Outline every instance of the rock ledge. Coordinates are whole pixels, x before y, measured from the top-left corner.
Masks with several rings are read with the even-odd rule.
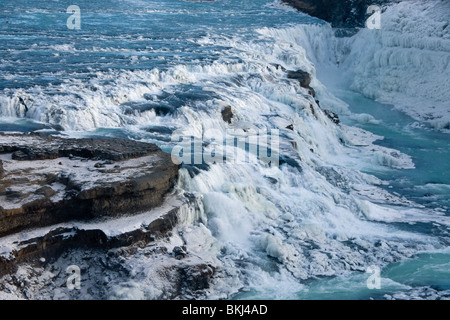
[[[122,139],[69,139],[39,134],[0,133],[0,237],[26,229],[46,226],[71,220],[88,220],[104,216],[118,216],[124,214],[132,214],[158,206],[162,203],[164,196],[172,187],[177,177],[179,166],[172,163],[170,155],[161,151],[156,145]]]

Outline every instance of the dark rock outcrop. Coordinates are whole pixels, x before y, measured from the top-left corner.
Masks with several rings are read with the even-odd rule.
[[[160,150],[156,145],[123,139],[77,139],[61,138],[44,134],[34,133],[29,135],[0,133],[0,137],[1,141],[11,141],[9,142],[0,143],[0,153],[13,153],[12,157],[16,160],[39,160],[54,159],[62,157],[78,157],[88,159],[94,159],[120,161],[145,156]]]
[[[315,90],[310,86],[311,80],[311,75],[307,72],[302,70],[298,70],[296,71],[288,71],[287,75],[288,79],[294,79],[299,81],[301,87],[308,89],[308,93],[312,96],[315,97]]]
[[[187,254],[186,249],[178,246],[175,246],[172,251],[175,258],[179,260],[183,259]]]
[[[284,2],[305,13],[331,23],[334,28],[351,28],[364,27],[365,22],[368,17],[367,13],[367,8],[371,5],[382,5],[393,1],[391,0],[281,0]]]
[[[286,129],[288,129],[294,131],[294,128],[293,124],[291,124],[287,126]]]
[[[338,125],[340,124],[340,120],[338,115],[330,110],[326,109],[324,110],[323,110],[326,116],[334,123]]]
[[[138,277],[146,279],[150,271],[158,280],[158,290],[151,290],[151,299],[183,299],[204,296],[218,268],[205,261],[197,254],[190,255],[186,245],[176,246],[170,252],[167,247],[167,238],[177,231],[176,226],[186,220],[189,210],[200,210],[201,198],[171,192],[160,207],[150,210],[135,218],[131,217],[115,218],[92,222],[78,222],[26,231],[0,239],[0,291],[8,292],[11,296],[28,299],[55,299],[80,299],[93,298],[97,299],[128,298],[119,291],[111,292],[118,285],[128,289],[127,282]],[[67,268],[70,264],[79,267],[82,274],[81,284],[79,290],[71,290],[67,288]],[[137,272],[132,266],[139,260],[143,269]]]
[[[231,123],[233,116],[234,116],[232,110],[231,106],[226,106],[221,112],[223,121],[228,122],[226,123]]]
[[[179,294],[183,294],[186,290],[193,291],[201,290],[209,288],[211,279],[215,271],[215,267],[211,265],[203,264],[196,265],[190,265],[179,267],[178,270],[180,277]]]
[[[179,166],[172,163],[170,155],[163,152],[155,145],[122,139],[67,139],[40,134],[0,134],[0,156],[2,163],[0,174],[0,237],[26,229],[51,225],[71,220],[87,220],[103,216],[112,217],[127,213],[135,213],[158,206],[162,203],[164,195],[171,189],[177,177]]]
[[[0,255],[0,276],[13,271],[20,263],[33,263],[43,258],[47,261],[51,261],[57,258],[61,253],[71,249],[97,249],[105,251],[115,248],[132,246],[137,243],[146,244],[167,234],[178,223],[178,214],[180,206],[169,210],[146,225],[142,225],[125,232],[112,235],[108,235],[101,229],[102,223],[98,225],[99,229],[82,229],[77,226],[69,227],[58,227],[33,238],[26,239],[19,242],[15,242],[9,245],[13,250],[7,255]]]
[[[299,81],[301,86],[307,88],[305,87],[309,87],[311,82],[311,77],[309,73],[302,70],[299,70],[295,71],[288,71],[287,77],[290,79],[295,79]]]

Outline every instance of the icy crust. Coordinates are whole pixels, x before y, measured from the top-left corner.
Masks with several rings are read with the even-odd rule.
[[[395,149],[378,146],[372,143],[383,138],[366,131],[355,127],[343,126],[342,129],[343,135],[350,146],[357,147],[357,151],[354,151],[359,154],[357,156],[360,167],[362,162],[367,166],[367,162],[359,160],[364,159],[376,166],[376,165],[380,165],[384,167],[396,169],[414,169],[415,166],[410,156],[402,153]],[[359,166],[356,162],[355,166]]]
[[[34,258],[22,261],[15,270],[1,277],[2,299],[162,299],[225,298],[237,289],[231,277],[226,277],[222,274],[220,261],[216,257],[220,249],[213,241],[209,231],[200,221],[203,212],[199,204],[199,199],[190,198],[174,193],[167,197],[162,206],[137,216],[86,223],[59,224],[50,228],[41,228],[2,238],[0,244],[2,259],[21,259],[20,253],[34,247],[39,241],[51,239],[56,230],[68,229],[67,233],[59,233],[59,242],[67,243],[80,232],[100,232],[105,235],[104,242],[97,245],[86,243],[78,243],[65,249],[61,256],[52,257],[47,254],[53,250],[51,244]],[[69,275],[65,270],[72,265],[79,267],[81,272],[81,283],[80,290],[68,290],[66,281]],[[176,224],[163,232],[151,227],[156,222],[167,217],[171,212],[175,212],[175,217],[170,218]],[[149,241],[137,239],[125,247],[116,239],[135,237],[139,230],[153,235]],[[184,256],[176,256],[174,248],[183,248]],[[221,291],[215,291],[210,288],[212,283]]]
[[[363,29],[346,43],[348,53],[342,55],[341,65],[343,70],[349,70],[352,74],[348,76],[353,78],[351,86],[355,90],[371,98],[392,104],[418,121],[428,123],[438,129],[450,129],[450,93],[448,89],[450,85],[450,3],[446,1],[426,1],[411,0],[389,5],[382,14],[382,30],[373,30]]]
[[[16,173],[24,179],[29,179],[24,183],[11,185],[8,189],[9,192],[14,192],[29,196],[23,197],[12,198],[5,195],[0,195],[0,206],[5,209],[9,209],[18,208],[27,203],[45,197],[35,193],[41,186],[35,182],[37,177],[53,176],[70,177],[71,182],[75,185],[80,187],[80,192],[84,192],[89,193],[89,191],[100,187],[104,188],[106,185],[138,177],[142,175],[142,167],[151,168],[153,163],[158,160],[157,156],[153,155],[131,160],[124,162],[116,162],[113,164],[105,164],[103,169],[94,166],[100,162],[97,160],[60,158],[51,160],[21,161],[15,161],[11,159],[11,154],[1,154],[0,159],[3,163],[4,170],[6,175],[13,175]],[[52,188],[55,193],[50,199],[53,202],[58,202],[65,198],[70,187],[60,182],[54,182],[45,186]]]
[[[450,5],[449,1],[429,0],[405,0],[391,3],[382,9],[381,30],[360,29],[358,33],[349,38],[335,38],[335,32],[329,24],[315,25],[300,25],[277,29],[263,28],[261,32],[282,41],[299,45],[306,50],[308,58],[314,62],[322,79],[328,84],[336,86],[348,86],[368,97],[394,106],[423,124],[430,125],[435,129],[450,130],[449,90],[450,82],[450,28],[447,23],[450,19]],[[330,108],[340,113],[347,111],[324,92],[321,101],[326,98]]]

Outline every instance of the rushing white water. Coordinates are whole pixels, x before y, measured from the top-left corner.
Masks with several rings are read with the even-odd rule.
[[[222,261],[230,270],[237,270],[243,262],[245,266],[242,277],[252,293],[242,297],[261,297],[292,298],[304,291],[300,280],[318,276],[344,275],[351,270],[364,271],[368,265],[381,266],[423,250],[442,247],[439,239],[420,234],[401,231],[380,222],[407,222],[431,221],[448,226],[448,218],[423,209],[418,205],[388,194],[375,186],[380,182],[355,170],[381,167],[410,169],[415,167],[409,158],[393,150],[380,149],[372,144],[378,137],[354,128],[332,126],[314,102],[317,112],[313,115],[307,107],[308,102],[300,100],[298,88],[292,95],[292,83],[285,90],[278,80],[276,86],[272,85],[274,75],[264,78],[265,70],[259,66],[258,74],[264,79],[251,81],[252,94],[263,95],[268,101],[249,99],[236,111],[241,122],[259,123],[259,119],[250,114],[250,110],[261,109],[264,102],[269,104],[268,110],[276,115],[269,123],[282,131],[288,140],[295,141],[295,149],[288,147],[282,151],[301,159],[302,173],[286,166],[274,170],[251,164],[240,166],[215,166],[192,179],[188,178],[183,187],[203,195],[208,226],[225,250]],[[263,28],[258,31],[261,35],[275,39],[273,46],[258,50],[257,65],[267,63],[280,64],[287,69],[301,68],[315,75],[315,66],[306,58],[307,53],[326,76],[336,77],[340,70],[352,70],[344,77],[352,87],[374,98],[378,97],[367,93],[374,88],[385,88],[377,91],[380,98],[396,103],[400,109],[405,105],[412,106],[421,117],[420,102],[411,100],[419,98],[435,103],[440,114],[448,113],[447,101],[442,96],[448,94],[447,69],[436,64],[426,70],[420,62],[410,70],[407,43],[394,50],[408,68],[398,68],[395,60],[388,60],[383,69],[369,61],[387,50],[377,45],[377,37],[365,30],[348,40],[336,39],[328,25],[283,27],[283,29]],[[411,88],[419,83],[398,82],[404,85],[374,84],[370,81],[392,81],[401,77],[394,72],[412,73],[409,77],[434,76],[438,78],[439,95],[430,95],[429,88],[436,82],[424,81],[426,85],[415,91],[413,99],[401,100]],[[322,106],[344,114],[349,113],[347,106],[330,94],[315,77],[312,82]],[[446,61],[449,52],[440,52],[440,45],[435,52],[418,52],[419,59],[438,56],[437,60]],[[378,122],[369,115],[351,115],[359,122]],[[239,44],[238,48],[247,54],[255,48],[254,44]],[[437,128],[445,128],[446,118],[432,122]],[[268,263],[261,253],[275,258],[277,262]],[[377,77],[368,76],[367,71],[377,69]],[[285,130],[287,124],[294,124],[294,133]],[[374,52],[362,41],[373,42]],[[275,178],[276,184],[266,181],[264,177]],[[295,111],[284,113],[287,104]],[[251,105],[247,112],[239,112],[246,109],[245,105]],[[397,90],[389,97],[388,91]],[[385,19],[387,29],[390,20]],[[266,52],[261,60],[261,52]],[[364,57],[354,57],[358,53]],[[230,46],[238,43],[231,41]]]

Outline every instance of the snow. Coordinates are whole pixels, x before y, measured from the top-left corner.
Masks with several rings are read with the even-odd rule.
[[[209,230],[202,224],[189,219],[196,218],[189,212],[197,206],[189,205],[176,195],[172,195],[167,198],[162,206],[136,216],[94,221],[88,223],[78,222],[68,223],[27,231],[0,239],[0,250],[3,256],[20,249],[19,242],[28,241],[28,245],[34,245],[28,240],[43,236],[53,229],[63,227],[73,227],[86,230],[98,229],[110,236],[136,229],[158,218],[174,208],[178,208],[178,216],[182,223],[174,227],[171,233],[144,246],[140,243],[135,246],[106,250],[91,250],[87,249],[73,250],[68,248],[62,255],[50,263],[42,259],[38,261],[20,265],[16,273],[1,277],[2,291],[0,299],[144,299],[167,299],[173,295],[179,294],[178,287],[182,278],[180,270],[188,271],[191,267],[194,273],[201,272],[202,268],[220,268],[221,262],[216,258],[221,248],[214,240]],[[211,289],[201,290],[195,293],[202,298],[228,298],[230,293],[238,290],[238,284],[231,275],[222,278],[219,271],[219,276],[212,280]],[[68,290],[66,286],[66,268],[70,265],[77,265],[81,271],[81,290]],[[171,254],[174,246],[186,246],[187,256],[179,261]],[[185,287],[185,298],[193,298]]]
[[[448,89],[450,85],[450,40],[448,32],[449,28],[443,30],[443,26],[450,17],[450,2],[440,2],[448,5],[447,9],[440,9],[449,15],[445,17],[432,13],[441,11],[421,9],[426,4],[421,4],[418,10],[409,10],[405,3],[394,7],[386,12],[383,16],[384,25],[380,33],[368,36],[369,30],[363,30],[359,36],[369,38],[373,43],[366,43],[367,52],[362,63],[355,67],[355,76],[352,88],[371,98],[390,103],[419,121],[424,121],[439,129],[450,129],[450,93]],[[401,14],[407,14],[412,21],[407,24],[400,21]],[[354,50],[362,45],[355,39]],[[425,24],[430,30],[421,28]],[[419,18],[426,18],[426,24]],[[422,11],[425,16],[417,14]],[[429,16],[433,14],[433,19]],[[437,32],[429,32],[433,30]]]
[[[88,230],[101,230],[106,236],[111,237],[125,233],[148,226],[152,222],[168,213],[171,209],[180,208],[188,205],[182,199],[173,194],[167,197],[161,206],[137,215],[127,216],[114,219],[108,219],[104,218],[93,221],[86,222],[80,221],[74,221],[57,224],[50,226],[25,231],[0,238],[0,255],[7,256],[16,249],[18,244],[25,243],[30,240],[41,237],[53,230],[61,228]],[[74,234],[72,231],[67,233],[67,237]]]
[[[82,190],[89,190],[96,187],[100,187],[110,183],[122,181],[141,175],[144,167],[149,170],[158,156],[153,155],[122,161],[115,162],[109,165],[105,164],[105,168],[98,169],[93,166],[100,161],[83,159],[71,159],[63,157],[55,159],[38,160],[28,161],[20,161],[12,160],[11,154],[0,154],[0,160],[2,160],[5,174],[10,176],[12,180],[15,176],[24,179],[29,179],[25,182],[8,188],[11,190],[17,191],[25,195],[31,194],[23,198],[19,198],[15,202],[4,195],[0,195],[0,206],[6,209],[18,208],[25,203],[38,199],[43,197],[32,193],[41,186],[37,183],[32,182],[49,175],[63,175],[70,176],[73,182],[82,186]],[[64,196],[66,191],[66,187],[60,183],[55,182],[49,185],[56,193],[51,199],[55,202],[61,200]],[[24,143],[18,139],[17,144]],[[119,170],[114,168],[114,166],[120,166]]]
[[[383,10],[381,18],[382,24],[380,30],[362,29],[350,38],[337,38],[329,24],[315,25],[299,25],[277,30],[267,28],[260,30],[262,34],[269,35],[300,46],[306,50],[307,56],[315,65],[319,80],[327,86],[340,87],[348,87],[370,98],[396,107],[424,125],[441,130],[450,130],[450,51],[450,2],[437,0],[408,0],[392,3]],[[340,114],[348,113],[345,106],[324,90],[319,90],[318,99],[327,104],[328,108]],[[313,81],[313,87],[323,87],[318,81]],[[360,117],[361,121],[371,120]]]
[[[350,53],[341,54],[339,58],[340,70],[347,70],[351,83],[351,88],[370,98],[391,104],[420,122],[424,122],[438,129],[450,129],[450,58],[450,1],[437,1],[410,0],[390,5],[382,14],[382,26],[380,30],[362,29],[345,43],[346,50]]]

